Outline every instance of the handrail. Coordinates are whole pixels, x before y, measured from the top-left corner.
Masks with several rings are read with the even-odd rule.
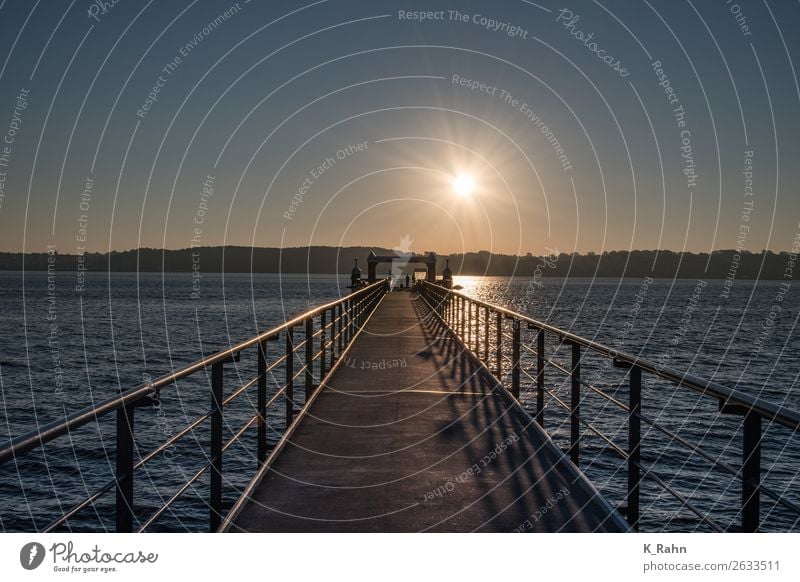
[[[359,298],[370,293],[386,283],[380,280],[344,298],[332,301],[305,312],[284,323],[252,337],[233,346],[191,363],[174,372],[163,375],[151,382],[146,382],[127,390],[116,396],[105,400],[99,404],[87,407],[70,415],[66,419],[50,423],[37,430],[25,434],[8,441],[0,451],[0,465],[19,455],[27,452],[110,413],[132,404],[151,394],[156,393],[167,386],[214,364],[228,360],[240,352],[291,328],[300,326],[305,320],[337,306],[344,301]]]
[[[782,425],[795,431],[800,431],[800,413],[781,405],[742,392],[710,380],[703,379],[656,363],[652,361],[583,337],[500,306],[484,302],[459,292],[445,289],[426,281],[421,281],[422,286],[430,286],[468,300],[472,303],[489,309],[506,317],[516,319],[532,325],[536,329],[540,329],[560,337],[566,342],[580,345],[620,362],[637,367],[682,386],[716,398],[727,404],[737,404],[757,413],[762,417]]]
[[[210,451],[203,466],[142,523],[138,531],[148,529],[205,471],[210,473],[208,508],[210,531],[216,531],[224,516],[222,506],[223,495],[222,464],[223,453],[254,426],[258,427],[257,444],[258,471],[267,459],[267,410],[278,401],[284,402],[285,431],[293,431],[303,414],[295,415],[295,403],[304,401],[306,405],[317,395],[319,386],[314,384],[315,368],[318,364],[319,378],[324,377],[328,358],[332,367],[339,364],[338,358],[348,350],[354,337],[358,335],[388,289],[388,281],[379,281],[361,288],[346,296],[313,308],[279,325],[219,352],[214,353],[150,382],[139,385],[42,428],[9,441],[0,452],[0,465],[116,411],[116,468],[114,478],[65,511],[48,525],[45,531],[53,531],[66,523],[111,490],[116,490],[116,531],[133,532],[135,519],[133,482],[136,471],[205,422],[210,422]],[[210,368],[211,407],[169,438],[134,459],[134,417],[141,400],[159,397],[161,390],[181,379]],[[224,411],[235,399],[256,386],[258,394],[256,411],[227,441],[223,443]],[[230,394],[225,395],[224,364],[240,361],[240,352],[257,345],[257,374],[232,390]],[[268,395],[267,376],[282,364],[285,371],[285,382]],[[282,333],[285,338],[285,353],[267,359],[267,342],[280,339]],[[295,384],[305,375],[305,398],[294,398]],[[300,327],[305,333],[295,341],[294,330]]]
[[[296,422],[289,426],[275,445],[267,459],[261,464],[257,473],[241,493],[236,501],[227,513],[216,531],[221,532],[228,532],[232,530],[235,521],[247,505],[264,476],[270,469],[290,440],[300,422]],[[332,367],[320,381],[319,389],[315,391],[305,403],[297,418],[298,421],[306,416],[314,401],[328,384],[336,371],[346,363],[352,345],[352,341],[344,350]],[[353,339],[361,335],[363,331],[363,326],[355,332]],[[367,319],[371,318],[371,313]]]
[[[690,443],[684,438],[663,426],[658,422],[638,412],[635,416],[667,437],[676,441],[684,447],[706,460],[714,467],[734,477],[741,478],[741,470],[735,468],[706,452],[698,445]],[[630,413],[630,407],[588,381],[581,379],[580,384],[604,399],[610,402],[626,413]],[[776,502],[800,515],[800,506],[785,499],[772,489],[761,484],[760,489]],[[564,374],[569,375],[570,371],[552,358],[544,358],[544,363],[553,367]],[[550,395],[559,405],[563,409],[569,411],[569,405],[565,403],[550,390],[545,388],[546,393]],[[536,355],[537,351],[523,344],[522,349],[529,353]],[[536,378],[523,369],[522,374],[531,381],[535,382]],[[607,440],[605,436],[600,434],[587,423],[583,423],[602,439]],[[512,358],[504,355],[503,360],[511,362]],[[503,333],[504,338],[513,339],[511,335]],[[618,449],[615,444],[614,448]]]
[[[764,493],[776,502],[800,515],[800,507],[761,482],[761,462],[762,418],[788,429],[794,434],[800,431],[800,414],[784,406],[656,363],[652,361],[583,337],[497,305],[492,304],[423,280],[416,287],[436,317],[448,326],[455,339],[489,368],[489,343],[494,342],[492,358],[499,383],[510,376],[510,394],[519,401],[521,392],[521,376],[525,377],[536,390],[535,420],[544,428],[545,394],[567,411],[569,422],[569,455],[576,467],[580,460],[581,426],[599,436],[628,466],[628,487],[624,511],[630,525],[638,529],[640,505],[640,481],[645,478],[650,478],[713,529],[721,529],[717,522],[697,509],[689,497],[683,495],[640,462],[642,441],[641,422],[651,426],[709,462],[714,469],[720,469],[742,483],[741,531],[757,531],[760,526],[760,494]],[[701,448],[642,414],[642,371],[719,401],[719,412],[742,416],[742,463],[739,469],[715,458]],[[583,387],[615,404],[627,417],[628,431],[627,452],[580,415]],[[585,355],[580,348],[610,359],[616,368],[625,368],[629,377],[628,405],[581,377],[581,363]],[[571,365],[545,356],[545,334],[555,336],[558,348],[571,347]],[[544,384],[546,369],[554,369],[566,376],[564,384],[568,386],[568,396],[562,399]],[[536,332],[535,347],[522,341],[522,323]],[[525,369],[522,353],[535,355],[535,377]],[[505,326],[503,321],[511,321],[510,331]],[[511,341],[511,350],[506,347],[505,340]]]

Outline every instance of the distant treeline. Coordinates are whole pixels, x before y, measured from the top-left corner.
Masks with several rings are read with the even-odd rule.
[[[790,278],[795,256],[785,252],[778,253],[725,250],[715,251],[710,254],[644,250],[640,251],[611,251],[600,254],[553,254],[542,257],[532,255],[520,256],[494,254],[487,251],[439,256],[437,272],[441,273],[448,258],[454,274],[499,276],[588,277],[720,278],[733,277],[740,279],[783,279],[786,272]],[[276,273],[349,274],[356,257],[366,278],[366,260],[370,250],[381,256],[396,254],[392,249],[359,247],[332,247],[258,248],[227,246],[175,250],[143,249],[105,253],[87,253],[83,255],[36,253],[0,253],[0,270],[47,271],[49,259],[57,270],[166,272],[241,273]],[[381,274],[388,273],[389,265],[384,265],[377,271]]]

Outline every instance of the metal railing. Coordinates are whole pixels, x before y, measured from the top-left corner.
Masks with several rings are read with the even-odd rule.
[[[641,460],[642,427],[644,423],[710,464],[712,468],[741,481],[741,531],[754,532],[760,528],[761,494],[767,495],[776,503],[800,516],[800,506],[765,485],[761,479],[762,422],[773,423],[791,431],[790,435],[800,431],[800,413],[785,407],[719,384],[660,365],[650,360],[621,351],[493,304],[486,303],[435,284],[422,281],[416,287],[432,310],[515,398],[519,399],[522,376],[535,388],[535,420],[545,428],[545,395],[550,396],[557,405],[565,410],[569,419],[569,456],[576,466],[580,464],[582,426],[597,435],[609,450],[627,463],[626,505],[622,509],[630,525],[637,529],[640,521],[640,487],[643,479],[650,479],[713,530],[724,531],[723,527]],[[642,373],[649,374],[718,401],[720,412],[742,416],[742,461],[739,467],[731,465],[642,413]],[[624,412],[627,417],[627,446],[622,447],[581,416],[581,401],[584,389],[598,395]],[[595,353],[611,361],[614,367],[628,369],[628,403],[624,402],[581,377],[581,363],[586,351]],[[565,375],[569,382],[569,403],[547,386],[545,374],[548,368]],[[546,336],[569,348],[571,359],[570,364],[563,364],[545,355]],[[535,357],[535,369],[532,375],[523,363],[522,353]],[[534,341],[524,342],[522,336],[523,325],[535,334]]]
[[[267,459],[267,408],[283,403],[286,433],[300,421],[315,391],[338,365],[353,339],[360,331],[388,289],[388,281],[379,281],[347,296],[312,309],[282,324],[238,344],[191,363],[176,371],[122,392],[118,395],[9,442],[0,449],[0,466],[110,414],[116,413],[116,460],[115,477],[55,519],[42,532],[56,531],[111,490],[116,490],[115,519],[117,532],[146,531],[206,472],[210,473],[208,496],[209,530],[217,532],[225,516],[223,509],[223,454],[255,425],[256,429],[257,472]],[[206,462],[158,508],[135,527],[134,481],[136,472],[207,421],[211,425]],[[162,390],[172,387],[179,380],[210,369],[210,409],[153,449],[135,459],[135,408],[150,405],[159,398]],[[256,412],[226,441],[222,440],[225,407],[254,387],[258,390]],[[247,349],[257,349],[257,374],[226,395],[224,383],[224,365],[240,361],[240,354]],[[268,396],[267,377],[279,373],[283,365],[285,382]],[[296,412],[295,383],[302,381],[306,406]],[[271,358],[267,348],[269,342],[279,342],[282,338],[285,347]],[[303,339],[297,342],[294,332],[296,328],[304,329]]]

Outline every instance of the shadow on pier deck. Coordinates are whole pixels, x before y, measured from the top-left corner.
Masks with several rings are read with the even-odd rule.
[[[229,516],[228,531],[289,532],[543,531],[625,531],[626,523],[531,419],[520,410],[501,386],[440,322],[421,298],[411,293],[400,292],[387,294],[313,403],[277,458],[260,475]]]

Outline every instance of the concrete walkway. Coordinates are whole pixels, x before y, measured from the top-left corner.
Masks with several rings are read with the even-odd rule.
[[[349,353],[345,365],[339,368],[314,403],[289,443],[256,488],[253,496],[234,522],[230,531],[295,532],[539,531],[621,531],[625,526],[619,517],[535,424],[531,425],[495,388],[491,376],[477,372],[475,362],[433,317],[422,299],[407,291],[387,294]]]

